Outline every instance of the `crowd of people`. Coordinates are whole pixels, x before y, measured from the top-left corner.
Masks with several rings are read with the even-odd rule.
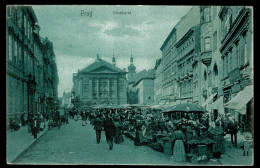
[[[113,149],[113,143],[119,144],[124,142],[123,134],[128,137],[133,137],[135,147],[136,146],[153,144],[156,138],[156,135],[168,135],[168,139],[172,142],[172,153],[175,161],[186,161],[186,154],[191,152],[190,145],[191,140],[201,138],[200,140],[206,143],[206,140],[210,139],[214,144],[213,150],[214,154],[214,157],[218,157],[225,152],[224,137],[227,133],[231,135],[231,141],[234,146],[237,146],[237,137],[238,127],[237,122],[230,114],[224,115],[220,115],[216,118],[208,113],[162,113],[160,109],[155,109],[129,108],[125,109],[121,108],[115,109],[108,109],[104,108],[100,109],[95,109],[78,109],[70,112],[71,116],[75,120],[82,119],[82,126],[86,125],[86,120],[89,120],[91,125],[93,125],[96,133],[96,139],[97,143],[100,143],[101,136],[101,132],[105,130],[106,140],[109,145],[109,150]]]

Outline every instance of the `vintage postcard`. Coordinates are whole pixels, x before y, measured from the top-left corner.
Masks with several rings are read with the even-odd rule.
[[[253,50],[253,6],[175,6],[129,5],[6,5],[6,91],[7,95],[6,114],[7,153],[6,164],[31,165],[182,165],[194,166],[227,165],[254,165],[254,139]]]

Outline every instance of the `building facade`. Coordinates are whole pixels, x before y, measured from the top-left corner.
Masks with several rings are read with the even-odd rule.
[[[154,87],[154,102],[158,104],[161,102],[162,98],[162,64],[161,59],[162,58],[156,60],[156,62],[155,69],[154,67],[155,72]]]
[[[199,104],[199,82],[200,84],[199,75],[200,64],[198,61],[198,55],[200,52],[200,25],[196,25],[189,30],[175,45],[176,49],[177,70],[176,74],[177,80],[176,79],[177,85],[177,93],[176,99],[175,99],[177,103],[191,102]]]
[[[178,103],[187,102],[192,102],[203,106],[213,114],[215,120],[221,114],[231,113],[235,117],[239,124],[244,123],[247,129],[251,129],[253,118],[252,119],[253,99],[253,37],[252,14],[252,8],[243,6],[202,6],[190,10],[172,30],[164,42],[161,48],[162,54],[162,99]],[[155,87],[155,94],[161,88]]]
[[[221,53],[221,62],[223,67],[221,75],[222,75],[220,85],[222,86],[225,106],[225,112],[231,112],[236,118],[240,123],[246,123],[246,129],[252,129],[252,125],[253,117],[252,113],[253,109],[253,42],[253,23],[252,8],[243,6],[221,6],[220,10],[218,15],[221,21],[220,34],[221,32],[221,45],[219,49]],[[250,97],[245,97],[250,94]]]
[[[160,49],[162,52],[162,96],[161,100],[163,101],[170,102],[175,102],[177,97],[180,97],[180,89],[178,89],[178,82],[177,84],[178,75],[177,77],[178,71],[178,65],[177,61],[179,56],[177,55],[179,54],[175,44],[182,39],[184,35],[194,26],[198,25],[200,20],[199,14],[199,7],[195,7],[191,8],[186,15],[182,17],[180,21],[176,24],[164,42]]]
[[[45,51],[44,46],[41,41],[41,37],[39,35],[39,31],[40,27],[37,23],[37,18],[31,6],[8,6],[6,16],[7,16],[6,21],[6,64],[7,72],[6,76],[7,106],[7,119],[12,118],[16,115],[19,117],[22,113],[28,114],[29,113],[34,113],[38,112],[43,114],[46,110],[44,105],[45,99],[44,67],[44,63]],[[55,78],[59,78],[56,75]],[[57,87],[57,83],[55,86]]]
[[[136,78],[135,82],[133,85],[136,91],[138,99],[138,104],[144,105],[148,105],[154,103],[154,83],[155,73],[154,69],[151,69],[147,71],[145,70],[141,72],[143,72],[141,76],[138,77],[140,78]]]
[[[127,72],[120,69],[114,65],[105,61],[97,56],[96,61],[92,64],[81,70],[73,74],[73,88],[72,93],[75,95],[71,96],[76,100],[71,101],[77,101],[83,104],[127,104],[126,85],[126,74]],[[78,104],[74,102],[74,106],[77,108]]]

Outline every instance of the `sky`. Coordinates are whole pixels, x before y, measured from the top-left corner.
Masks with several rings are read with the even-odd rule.
[[[115,5],[111,6],[107,5],[60,5],[32,5],[37,17],[39,26],[41,27],[40,36],[46,37],[53,42],[59,78],[58,91],[58,96],[62,97],[63,91],[70,92],[73,86],[72,77],[73,74],[89,65],[95,61],[97,54],[106,61],[111,62],[114,53],[116,60],[116,65],[120,68],[127,68],[130,64],[130,58],[132,53],[137,72],[147,69],[154,68],[156,59],[161,58],[161,53],[160,48],[172,29],[191,8],[191,6],[144,6],[138,5],[127,6]]]

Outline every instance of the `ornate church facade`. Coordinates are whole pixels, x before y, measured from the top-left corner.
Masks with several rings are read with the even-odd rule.
[[[113,56],[113,62],[112,64],[102,59],[97,56],[97,58],[95,62],[83,69],[73,74],[73,82],[74,84],[72,94],[72,100],[81,102],[81,103],[90,105],[97,104],[127,104],[126,87],[126,76],[127,72],[115,66],[115,59]]]

